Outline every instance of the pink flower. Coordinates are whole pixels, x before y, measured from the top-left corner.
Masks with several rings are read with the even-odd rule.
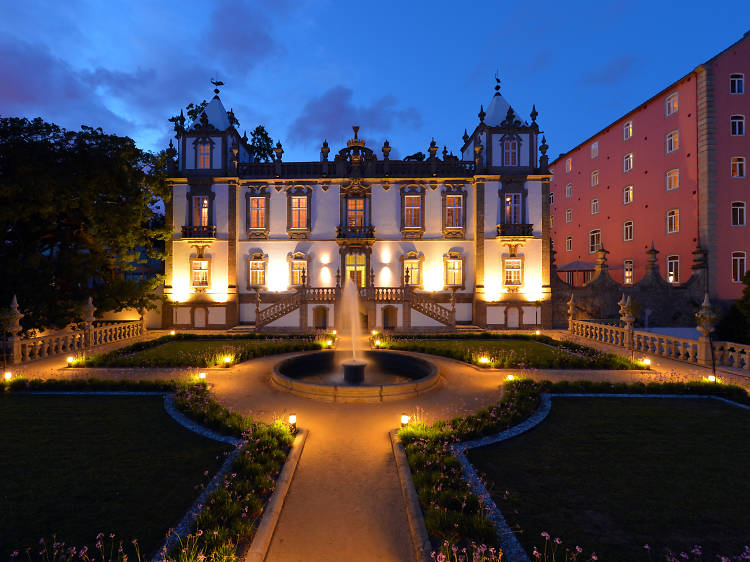
[[[541,536],[545,538],[545,540],[549,540],[550,536],[546,531],[545,531],[541,533]]]

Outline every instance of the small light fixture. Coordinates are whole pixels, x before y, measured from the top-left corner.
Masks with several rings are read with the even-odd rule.
[[[337,331],[335,330],[336,329],[332,330],[332,333],[334,336],[337,335]]]
[[[201,372],[198,374],[198,378],[201,380],[205,380],[206,378],[206,374],[205,372]]]
[[[226,367],[227,367],[231,364],[233,359],[232,356],[228,355],[226,356],[224,356],[223,361]]]
[[[642,361],[643,364],[648,367],[651,365],[651,360],[648,358],[644,358]]]
[[[716,382],[717,379],[716,378],[714,375],[709,375],[708,377],[708,381],[711,382]]]
[[[12,377],[12,373],[10,371],[6,371],[4,374],[4,380],[6,381],[10,381]]]
[[[541,334],[541,332],[538,328],[535,332],[535,336],[536,334],[537,336]]]
[[[171,330],[170,333],[171,336],[175,336],[176,335],[176,331],[175,330]]]
[[[372,330],[371,333],[374,337],[375,336],[378,334],[378,331],[376,330]]]
[[[292,432],[296,432],[297,426],[297,417],[295,413],[291,413],[288,417],[288,422],[292,431]]]
[[[402,413],[400,418],[401,422],[401,426],[402,428],[409,424],[410,420],[410,416],[406,413]]]
[[[512,374],[508,374],[510,375],[506,375],[508,376],[506,377],[508,381],[513,381],[514,379],[514,375]]]
[[[479,363],[485,365],[489,363],[490,362],[489,358],[485,356],[481,356],[478,360]]]
[[[381,344],[381,340],[378,339],[374,341],[375,348],[376,347],[380,347]]]
[[[75,360],[76,359],[72,356],[68,356],[66,359],[67,364],[69,367],[72,366]]]
[[[332,348],[333,342],[333,341],[329,339],[329,340],[326,341],[326,346],[330,348],[331,346]]]

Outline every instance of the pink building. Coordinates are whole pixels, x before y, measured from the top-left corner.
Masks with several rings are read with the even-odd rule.
[[[587,282],[594,270],[595,252],[601,245],[609,251],[608,262],[612,278],[628,285],[638,281],[645,271],[648,250],[652,244],[659,252],[660,271],[668,281],[678,284],[690,278],[694,252],[699,244],[707,253],[710,296],[720,299],[737,299],[741,294],[750,251],[750,232],[748,224],[750,138],[747,133],[747,120],[750,115],[750,31],[743,38],[554,161],[550,166],[554,174],[550,196],[552,235],[558,270],[563,280],[578,285]]]

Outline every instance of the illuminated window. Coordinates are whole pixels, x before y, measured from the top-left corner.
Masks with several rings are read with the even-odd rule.
[[[505,195],[504,212],[505,224],[521,224],[522,220],[522,207],[521,209],[522,198],[520,193],[509,193]]]
[[[251,286],[260,287],[265,285],[266,264],[265,260],[249,260],[249,277]]]
[[[191,261],[191,270],[192,287],[199,288],[205,288],[209,286],[209,264],[208,260],[200,259],[195,259]]]
[[[599,145],[598,141],[595,141],[591,144],[590,149],[590,155],[591,159],[597,158],[599,154]]]
[[[567,198],[571,198],[572,196],[573,187],[571,183],[568,183],[566,186],[565,193],[565,197]]]
[[[601,232],[598,228],[593,230],[589,231],[589,253],[594,253],[598,251],[601,247]]]
[[[567,158],[565,161],[565,172],[567,173],[571,172],[572,168],[572,158]]]
[[[348,253],[345,258],[345,274],[347,280],[352,280],[358,288],[365,287],[366,281],[366,256],[361,253]]]
[[[351,198],[347,200],[347,227],[360,227],[364,225],[364,198]]]
[[[445,261],[445,286],[461,286],[463,283],[462,270],[463,260],[459,259],[449,259]]]
[[[294,259],[290,261],[291,277],[291,286],[301,286],[306,284],[307,278],[307,264],[306,260]]]
[[[625,260],[623,264],[623,283],[629,285],[633,283],[633,260]]]
[[[633,202],[633,187],[634,186],[630,185],[623,188],[623,205],[627,205]]]
[[[266,226],[266,197],[250,197],[250,229],[264,229]]]
[[[462,222],[463,220],[463,195],[445,195],[445,228],[459,228],[463,226]]]
[[[674,93],[667,97],[665,103],[665,113],[667,117],[677,112],[679,108],[679,104],[678,93]]]
[[[674,169],[668,171],[665,176],[666,188],[668,190],[673,190],[679,188],[680,176],[679,169]]]
[[[730,74],[730,94],[744,94],[744,74]]]
[[[421,195],[404,195],[405,215],[405,228],[419,228],[422,226],[421,215]]]
[[[679,220],[679,209],[673,209],[668,211],[666,217],[667,223],[667,233],[675,233],[679,232],[680,225]]]
[[[518,166],[518,141],[508,139],[504,141],[504,165],[509,166]]]
[[[732,252],[732,282],[737,283],[741,283],[747,270],[746,267],[746,253],[741,251]]]
[[[736,178],[745,178],[745,157],[731,157],[731,177]]]
[[[518,258],[507,258],[503,260],[504,270],[504,286],[516,287],[522,285],[522,260]]]
[[[291,199],[291,229],[302,229],[307,228],[307,196],[298,197],[300,196],[293,196]]]
[[[550,228],[553,228],[554,226],[554,217],[555,216],[551,215],[550,216],[549,224]]]
[[[572,209],[566,209],[565,216],[565,222],[568,223],[572,222]]]
[[[746,206],[745,202],[731,202],[731,222],[732,226],[746,226],[746,221],[745,214]]]
[[[206,196],[193,196],[193,226],[199,226],[204,227],[209,226],[209,212],[210,208],[209,203],[209,198]]]
[[[566,237],[565,246],[565,250],[568,252],[572,251],[572,236],[568,236]]]
[[[670,153],[675,151],[679,149],[679,131],[672,131],[666,135],[665,140],[665,147],[666,153]]]
[[[198,143],[196,149],[197,159],[197,163],[196,167],[199,169],[211,169],[211,147],[209,143]]]
[[[671,255],[667,257],[667,281],[670,283],[679,283],[680,278],[679,271],[679,255]]]
[[[730,131],[732,136],[745,136],[745,119],[743,115],[732,115],[730,118]]]
[[[592,188],[598,186],[599,182],[599,170],[595,170],[591,172],[590,184]]]
[[[417,259],[406,259],[404,262],[404,284],[411,286],[421,286],[421,260]]]
[[[590,203],[590,211],[592,215],[594,214],[598,214],[599,212],[599,200],[597,199],[592,199]]]
[[[634,225],[633,221],[625,221],[623,224],[623,241],[633,241],[633,235]]]
[[[633,126],[632,121],[627,121],[623,126],[623,140],[628,140],[632,137],[633,133]]]
[[[624,173],[626,173],[630,171],[633,167],[633,153],[629,153],[624,156],[623,161],[623,169]]]

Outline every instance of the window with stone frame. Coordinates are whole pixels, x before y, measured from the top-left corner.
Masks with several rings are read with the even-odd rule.
[[[405,228],[418,228],[422,227],[421,214],[421,203],[422,197],[418,195],[408,195],[404,197],[405,213]]]
[[[630,185],[623,188],[623,205],[627,205],[633,202],[633,196],[634,190],[633,185]]]
[[[521,286],[523,282],[523,262],[521,258],[517,257],[509,257],[503,259],[503,285],[510,288],[516,288]]]
[[[666,98],[665,103],[665,114],[667,117],[678,112],[679,108],[679,93],[674,93]]]
[[[291,228],[298,229],[306,228],[307,222],[307,197],[301,196],[293,196],[291,199]]]
[[[744,94],[744,74],[730,74],[730,87],[729,94]]]
[[[461,228],[463,225],[463,195],[445,195],[445,208],[446,212],[445,217],[445,228]]]
[[[627,285],[633,284],[633,273],[634,269],[633,267],[634,263],[633,260],[625,260],[623,263],[623,283]]]
[[[599,184],[599,171],[594,169],[591,173],[590,180],[590,186],[593,187],[597,187]]]
[[[568,183],[566,186],[565,192],[565,196],[566,198],[570,198],[572,197],[573,187],[572,183]]]
[[[518,149],[518,141],[514,139],[505,139],[503,143],[503,166],[519,166]]]
[[[669,133],[665,136],[665,151],[667,154],[675,151],[679,149],[679,131],[676,130]]]
[[[466,209],[466,192],[463,185],[459,184],[446,184],[441,193],[442,217],[442,231],[444,237],[449,238],[461,239],[465,237]]]
[[[730,132],[731,136],[745,136],[745,119],[744,115],[731,115],[730,120]]]
[[[572,251],[572,236],[567,236],[565,242],[565,251],[569,252]]]
[[[745,178],[745,158],[737,156],[731,158],[731,177],[736,178]]]
[[[268,258],[269,257],[261,252],[255,252],[250,255],[248,261],[248,288],[258,288],[266,286],[266,269]]]
[[[623,222],[623,241],[632,241],[634,237],[634,222],[631,220]]]
[[[301,286],[306,284],[307,278],[307,261],[304,259],[292,259],[290,262],[290,277],[292,286]]]
[[[590,148],[590,158],[593,159],[597,158],[599,154],[599,141],[595,141],[591,143]]]
[[[210,226],[210,207],[209,196],[192,196],[193,223],[192,226],[197,227],[205,227]]]
[[[601,249],[601,229],[594,229],[589,232],[589,253],[594,253]]]
[[[196,169],[211,169],[212,151],[212,147],[210,143],[205,141],[201,142],[197,142],[195,146],[196,150]]]
[[[743,251],[736,251],[731,254],[732,264],[732,282],[737,283],[742,283],[747,269],[746,253]]]
[[[191,260],[191,286],[194,288],[204,289],[209,287],[209,283],[210,261],[206,258],[195,258]]]
[[[679,209],[672,209],[667,211],[666,216],[666,227],[667,233],[676,233],[680,231]]]
[[[416,287],[421,287],[422,283],[422,265],[424,258],[415,252],[409,252],[403,259],[403,283],[405,286]]]
[[[311,218],[310,214],[311,208],[312,189],[306,186],[298,185],[291,188],[287,189],[287,231],[290,237],[295,239],[308,238],[311,227]]]
[[[523,224],[523,200],[522,193],[512,192],[510,193],[505,193],[504,198],[504,224]]]
[[[679,169],[674,169],[666,172],[665,179],[666,186],[666,190],[673,190],[679,188],[680,182],[680,174]]]
[[[406,239],[420,239],[424,233],[425,215],[425,190],[423,186],[415,184],[402,186],[400,190],[401,200],[401,229],[402,237]]]
[[[736,201],[731,203],[731,226],[746,226],[746,203],[743,201]]]
[[[250,197],[250,208],[249,229],[266,229],[266,197]]]
[[[464,285],[463,275],[464,263],[464,257],[458,252],[449,252],[444,258],[444,285],[447,287],[463,287]]]
[[[632,121],[627,121],[623,126],[623,140],[626,141],[633,137],[633,125]]]
[[[365,201],[363,197],[352,197],[346,199],[347,211],[347,227],[360,227],[364,226],[365,205]]]
[[[633,169],[634,162],[634,158],[633,153],[627,153],[623,158],[623,172],[626,173]]]
[[[667,281],[670,283],[679,283],[680,279],[679,264],[680,260],[678,255],[670,255],[666,257],[667,269]]]

